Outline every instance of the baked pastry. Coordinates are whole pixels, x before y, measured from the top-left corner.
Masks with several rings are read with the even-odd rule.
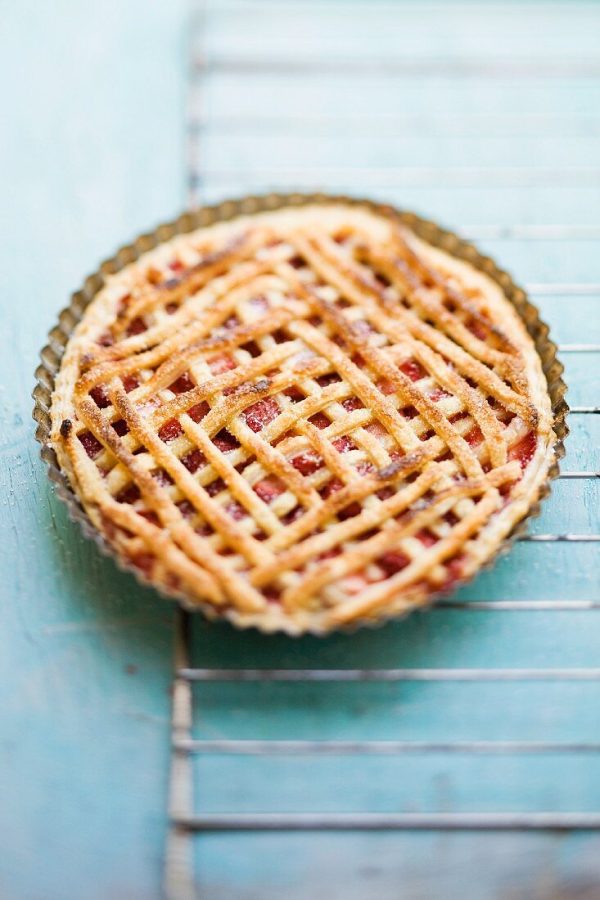
[[[522,320],[497,283],[470,265],[421,240],[396,216],[349,203],[334,202],[245,216],[169,239],[105,280],[68,342],[53,392],[51,441],[61,467],[91,520],[122,559],[158,588],[240,624],[293,633],[316,632],[404,613],[472,576],[492,556],[537,499],[554,459],[553,416],[542,366]]]

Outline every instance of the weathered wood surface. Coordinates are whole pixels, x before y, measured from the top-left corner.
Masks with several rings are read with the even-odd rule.
[[[4,352],[0,414],[1,444],[0,588],[2,710],[0,716],[0,896],[13,900],[52,900],[159,897],[165,831],[173,609],[114,568],[84,541],[52,495],[32,437],[29,396],[38,348],[69,292],[117,245],[175,213],[185,204],[186,163],[194,163],[200,197],[213,198],[276,187],[321,187],[386,198],[474,235],[519,280],[530,285],[557,338],[564,343],[598,343],[600,288],[576,296],[568,285],[599,285],[600,5],[595,3],[227,2],[209,3],[194,43],[200,73],[193,160],[186,159],[185,125],[190,15],[186,2],[74,4],[62,0],[53,4],[15,3],[3,9],[4,133],[0,148],[9,212],[2,242]],[[197,884],[207,900],[302,900],[327,894],[332,900],[596,897],[600,888],[600,838],[595,834],[281,834],[209,834],[196,839]],[[598,669],[600,642],[598,544],[521,544],[449,605],[375,632],[296,643],[194,622],[194,662],[205,666],[394,667],[441,669]],[[523,741],[586,745],[600,741],[600,680],[566,681],[554,676],[545,682],[411,682],[384,685],[196,684],[195,736],[208,739],[386,740],[432,742]],[[600,811],[598,753],[582,747],[534,753],[412,752],[395,757],[262,757],[204,754],[196,760],[198,806],[208,811]],[[532,532],[598,533],[599,479],[559,481]],[[600,468],[600,417],[575,413],[564,470],[593,472]],[[572,406],[595,406],[600,395],[598,353],[564,354]],[[548,226],[581,226],[578,231],[546,230]],[[566,285],[550,295],[547,284]]]
[[[143,2],[80,4],[63,1],[50,4],[27,2],[2,5],[2,134],[0,155],[4,194],[1,243],[3,352],[0,403],[0,596],[0,685],[0,896],[9,900],[96,900],[158,897],[164,840],[173,610],[120,572],[80,535],[52,494],[33,436],[30,395],[38,352],[67,297],[100,260],[138,232],[177,213],[183,204],[184,2],[149,5]]]

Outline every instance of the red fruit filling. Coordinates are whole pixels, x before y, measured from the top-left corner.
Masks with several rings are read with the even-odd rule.
[[[223,452],[228,452],[239,447],[240,445],[236,438],[225,429],[222,429],[212,440],[214,445]]]
[[[181,513],[183,517],[187,519],[192,517],[195,513],[195,509],[193,505],[187,500],[182,500],[176,504]]]
[[[383,554],[376,562],[383,570],[386,576],[390,577],[403,569],[409,564],[410,560],[408,556],[401,551],[390,550]]]
[[[296,387],[292,386],[292,387],[286,389],[283,393],[291,399],[294,403],[303,401],[305,398],[305,394]]]
[[[304,514],[304,508],[299,505],[294,507],[290,512],[283,516],[281,521],[286,525],[288,525],[294,522]]]
[[[137,317],[132,320],[127,329],[126,333],[128,337],[134,336],[146,331],[147,327],[142,317]]]
[[[237,521],[242,519],[245,517],[246,513],[243,507],[238,503],[234,501],[226,505],[225,508],[226,511],[231,518]]]
[[[219,478],[212,482],[206,487],[206,491],[209,496],[213,497],[222,491],[225,487],[224,481],[220,478]]]
[[[195,473],[206,461],[204,456],[199,449],[195,448],[181,458],[181,462],[190,473]]]
[[[185,372],[169,386],[169,389],[176,394],[180,394],[192,390],[195,386],[188,372]]]
[[[317,558],[320,560],[324,560],[335,557],[340,555],[341,551],[340,547],[333,547],[328,550],[321,553]]]
[[[457,524],[460,520],[452,510],[450,510],[443,515],[443,519],[448,525],[453,526]]]
[[[320,489],[319,493],[323,499],[326,499],[334,493],[338,491],[343,487],[343,483],[337,478],[332,478],[326,485]]]
[[[460,555],[445,563],[447,571],[446,576],[442,584],[440,589],[444,591],[451,591],[456,585],[456,584],[464,578],[464,573],[463,564],[465,560],[464,555]]]
[[[201,401],[200,403],[195,405],[188,410],[187,413],[193,421],[197,423],[201,421],[208,413],[210,408],[206,401]]]
[[[150,510],[144,510],[142,511],[138,511],[139,515],[144,518],[152,524],[156,526],[160,526],[160,522],[159,518],[155,512]]]
[[[464,437],[467,442],[470,446],[476,446],[480,444],[483,440],[483,435],[478,425],[475,425]]]
[[[339,453],[345,453],[351,450],[357,449],[356,444],[347,436],[343,436],[332,441],[333,445]]]
[[[489,330],[484,323],[483,323],[478,319],[472,318],[467,322],[466,326],[471,333],[481,341],[486,341],[489,334]]]
[[[418,414],[418,410],[413,406],[407,406],[400,409],[400,414],[405,418],[409,420],[415,418]]]
[[[124,389],[127,393],[131,392],[138,387],[140,382],[136,375],[131,374],[123,376],[122,381]]]
[[[438,538],[431,532],[427,529],[421,529],[415,536],[423,545],[425,547],[430,547],[438,542]]]
[[[419,362],[411,358],[405,361],[399,366],[400,370],[414,382],[426,377],[427,373],[425,369],[421,366]]]
[[[525,469],[532,459],[535,453],[537,444],[537,436],[532,432],[528,432],[526,436],[517,444],[509,450],[508,456],[509,460],[519,460],[522,469]]]
[[[159,438],[164,442],[168,442],[173,440],[183,434],[183,430],[177,419],[173,418],[164,423],[158,432]]]
[[[120,491],[115,497],[115,500],[120,503],[133,504],[140,496],[140,491],[137,485],[133,483],[131,483]]]
[[[123,419],[120,419],[115,422],[111,424],[118,436],[123,437],[129,432],[129,428],[127,424]]]
[[[285,491],[285,486],[281,480],[274,476],[269,476],[254,485],[254,490],[257,494],[265,503],[269,503],[275,498]]]
[[[322,387],[328,386],[334,383],[340,383],[341,379],[337,373],[331,373],[321,376],[316,379],[318,384]]]
[[[111,405],[111,401],[109,399],[103,386],[99,385],[90,390],[89,394],[96,404],[100,409],[106,408]]]
[[[282,591],[278,588],[270,586],[265,589],[263,593],[265,597],[269,602],[274,603],[279,603],[281,599],[281,595]]]
[[[355,502],[351,504],[337,512],[337,516],[339,520],[343,521],[349,518],[355,517],[360,514],[362,508],[359,502]]]
[[[169,486],[173,484],[173,480],[169,474],[163,469],[158,469],[154,471],[153,470],[152,474],[158,484],[164,487]]]
[[[323,464],[322,458],[311,451],[307,451],[291,459],[291,462],[295,469],[305,476],[309,476],[319,469]]]
[[[242,346],[241,350],[242,349],[246,350],[253,358],[260,356],[262,352],[258,344],[254,341],[250,341]]]
[[[93,459],[103,450],[103,446],[90,431],[85,431],[78,435],[79,440],[83,446],[88,456]]]
[[[342,405],[346,410],[350,412],[354,411],[365,407],[358,397],[350,397],[343,401],[342,400]]]
[[[143,552],[130,556],[131,563],[144,574],[149,577],[151,573],[155,557],[152,554]]]
[[[324,429],[328,427],[331,423],[328,417],[324,413],[319,412],[308,419],[316,427],[320,429]]]
[[[249,407],[244,412],[246,422],[249,428],[256,433],[261,430],[278,416],[280,412],[277,402],[271,396],[261,400]]]

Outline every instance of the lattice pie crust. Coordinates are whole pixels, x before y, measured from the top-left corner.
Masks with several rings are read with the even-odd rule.
[[[541,364],[520,317],[495,283],[476,269],[419,240],[396,219],[340,203],[251,215],[171,239],[109,279],[87,309],[66,348],[52,403],[52,442],[61,465],[91,520],[122,558],[160,589],[242,624],[273,630],[324,632],[346,624],[403,613],[471,576],[487,561],[536,499],[553,459],[552,413]]]

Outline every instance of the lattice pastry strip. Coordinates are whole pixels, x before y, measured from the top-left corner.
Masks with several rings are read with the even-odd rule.
[[[88,308],[67,347],[52,403],[53,441],[58,457],[93,522],[122,556],[161,589],[214,608],[236,622],[292,631],[318,631],[411,608],[471,575],[490,556],[535,499],[552,459],[551,412],[541,366],[522,322],[497,285],[470,266],[426,244],[392,218],[338,203],[250,216],[171,239],[112,277]]]

